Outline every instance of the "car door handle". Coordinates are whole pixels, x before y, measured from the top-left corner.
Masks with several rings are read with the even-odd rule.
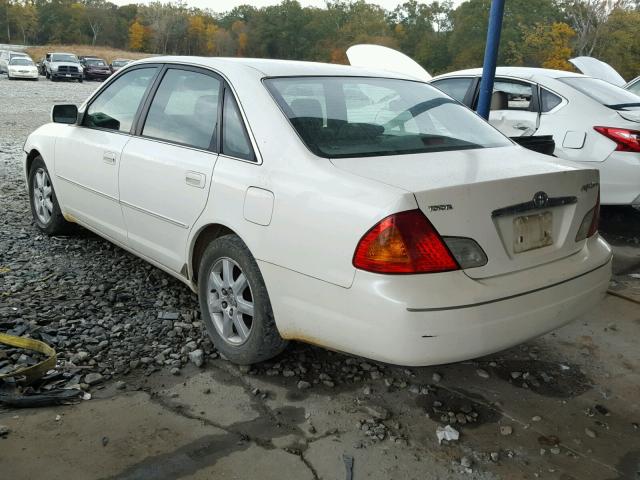
[[[115,165],[117,156],[116,153],[112,152],[105,152],[103,155],[103,161],[108,164],[111,165]]]
[[[206,181],[206,175],[196,172],[190,171],[186,173],[185,180],[187,185],[199,188],[204,188]]]

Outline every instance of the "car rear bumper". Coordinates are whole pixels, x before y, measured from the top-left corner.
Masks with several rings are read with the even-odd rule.
[[[624,152],[619,152],[615,151],[603,163],[598,166],[600,171],[601,193],[601,203],[605,205],[632,205],[640,207],[640,153]]]
[[[345,289],[268,264],[260,262],[270,296],[278,328],[284,338],[295,339],[385,362],[410,366],[432,365],[459,361],[492,353],[524,342],[564,325],[592,308],[605,295],[611,275],[611,251],[605,241],[597,236],[589,240],[581,251],[564,259],[523,271],[475,281],[460,271],[429,275],[389,276],[357,271],[351,288]]]

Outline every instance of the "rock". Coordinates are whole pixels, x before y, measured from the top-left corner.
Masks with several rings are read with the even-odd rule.
[[[157,317],[158,319],[169,320],[177,320],[179,317],[179,313],[175,312],[159,312]]]
[[[126,382],[122,381],[117,381],[115,384],[115,388],[118,390],[123,390],[125,389],[127,385]]]
[[[561,451],[559,447],[551,447],[549,451],[553,454],[555,455],[560,454]]]
[[[499,460],[499,452],[492,452],[491,451],[490,456],[491,461],[496,462],[500,461]]]
[[[504,436],[508,436],[512,434],[513,430],[512,426],[508,425],[501,425],[499,428],[500,434]]]
[[[107,446],[109,442],[109,438],[105,436],[103,437],[102,438],[102,446],[105,447]]]
[[[297,383],[297,388],[300,390],[305,390],[311,388],[312,385],[308,382],[302,380]]]
[[[3,438],[7,436],[11,431],[12,430],[8,427],[4,425],[0,425],[0,438]]]
[[[102,374],[93,372],[88,374],[84,376],[84,382],[91,386],[95,385],[102,382],[104,378]]]
[[[482,369],[477,369],[476,372],[479,377],[486,379],[490,378],[490,375],[486,370]]]
[[[597,433],[593,430],[590,428],[586,427],[585,429],[585,433],[588,437],[593,438],[597,438]]]
[[[530,419],[534,422],[540,422],[542,419],[542,417],[537,415],[535,416],[534,416]]]
[[[459,432],[455,429],[449,425],[444,426],[446,427],[439,426],[437,427],[436,434],[439,444],[441,444],[443,440],[450,441],[457,441],[459,438]]]
[[[510,373],[510,375],[512,379],[516,379],[522,376],[522,372],[514,371]]]
[[[432,375],[432,380],[434,383],[438,383],[441,381],[442,377],[439,373],[435,372]]]
[[[460,463],[462,467],[466,468],[470,468],[471,467],[473,463],[471,459],[469,457],[465,456],[460,459]]]
[[[196,350],[189,352],[188,356],[190,360],[196,367],[200,367],[203,365],[204,361],[204,354],[203,350],[199,349],[196,349]]]
[[[180,375],[181,370],[180,369],[180,368],[175,367],[170,370],[170,372],[171,374],[176,376]]]

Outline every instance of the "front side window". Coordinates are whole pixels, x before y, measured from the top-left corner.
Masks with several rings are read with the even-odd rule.
[[[236,101],[232,94],[229,90],[225,90],[223,113],[222,153],[229,156],[246,160],[255,161],[255,156]]]
[[[599,79],[588,77],[566,77],[557,79],[591,98],[597,102],[607,107],[617,110],[640,110],[640,97],[629,91]]]
[[[141,135],[203,149],[207,149],[215,144],[216,139],[220,85],[220,80],[212,76],[194,71],[177,69],[168,69],[153,99]]]
[[[435,80],[432,84],[453,98],[461,102],[463,102],[474,78],[447,78],[440,80]]]
[[[405,80],[357,77],[295,77],[266,79],[265,84],[304,142],[313,153],[322,157],[335,158],[392,155],[507,146],[512,143],[468,109],[445,95],[437,89],[424,83]],[[318,92],[317,85],[323,87]]]
[[[156,72],[156,67],[134,69],[119,77],[105,88],[88,107],[83,124],[88,127],[108,129],[123,132],[129,132],[140,103]]]

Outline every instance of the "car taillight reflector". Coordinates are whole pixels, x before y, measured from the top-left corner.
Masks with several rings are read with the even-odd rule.
[[[391,215],[380,221],[363,236],[356,248],[353,259],[353,265],[357,268],[371,272],[393,274],[432,273],[456,270],[460,268],[440,236],[433,226],[420,210],[412,210]]]
[[[595,130],[618,144],[615,151],[632,152],[640,153],[640,131],[610,127],[597,126],[593,128]]]
[[[598,230],[599,219],[600,213],[600,193],[598,190],[597,200],[595,206],[585,214],[579,229],[576,235],[576,242],[589,238],[595,234]]]

